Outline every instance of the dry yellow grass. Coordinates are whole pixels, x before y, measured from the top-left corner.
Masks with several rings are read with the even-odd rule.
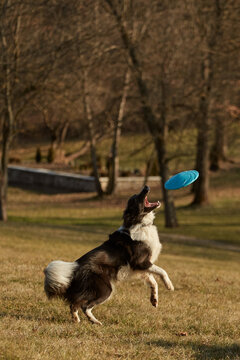
[[[90,324],[85,317],[81,316],[81,324],[72,324],[68,306],[59,300],[48,302],[43,291],[43,268],[53,259],[74,260],[82,254],[106,239],[107,234],[114,230],[120,222],[121,209],[114,203],[107,206],[93,200],[85,201],[83,197],[78,195],[40,195],[18,190],[10,190],[10,219],[8,223],[0,225],[0,280],[1,284],[0,301],[0,359],[42,359],[82,359],[86,360],[117,359],[182,360],[186,359],[205,360],[240,360],[239,331],[239,296],[240,290],[239,267],[239,254],[221,250],[173,244],[165,244],[158,262],[168,273],[175,286],[175,292],[168,292],[159,280],[159,309],[152,308],[149,299],[149,292],[145,284],[135,280],[119,284],[111,300],[95,309],[94,314],[104,323],[102,327]],[[186,336],[180,335],[187,332]]]

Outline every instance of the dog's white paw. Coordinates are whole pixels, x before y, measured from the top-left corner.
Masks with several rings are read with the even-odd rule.
[[[93,321],[92,322],[91,320],[92,324],[102,325],[100,326],[104,325],[99,321],[97,319]]]
[[[174,291],[174,287],[172,283],[170,283],[172,282],[168,283],[168,288],[167,286],[168,290],[173,291]]]

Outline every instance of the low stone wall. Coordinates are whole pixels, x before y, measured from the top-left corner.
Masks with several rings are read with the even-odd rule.
[[[140,176],[131,177],[119,177],[118,180],[118,185],[119,189],[124,190],[132,189],[133,190],[139,191],[144,184],[144,177]],[[158,176],[150,176],[147,181],[147,185],[151,187],[152,186],[160,185],[160,177]],[[105,190],[107,186],[108,181],[107,177],[100,178],[103,190]]]
[[[64,192],[96,192],[94,177],[90,176],[85,176],[76,174],[52,171],[45,169],[28,168],[20,166],[9,166],[8,169],[9,184],[13,186],[17,186],[32,189],[38,189],[43,191]],[[119,189],[134,189],[139,190],[143,186],[144,178],[142,177],[121,177],[118,179]],[[148,185],[151,186],[159,184],[159,177],[148,177]],[[108,178],[103,176],[100,180],[104,191],[107,185]]]
[[[39,169],[29,168],[17,166],[9,166],[8,169],[9,184],[15,186],[25,187],[32,188],[38,188],[46,191],[75,192],[95,192],[95,185],[94,178],[90,176],[86,176],[61,172],[57,172],[44,169]]]

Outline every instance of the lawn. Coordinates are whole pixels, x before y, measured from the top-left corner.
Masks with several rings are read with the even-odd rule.
[[[239,253],[206,247],[192,246],[181,244],[164,243],[162,254],[157,263],[167,271],[175,287],[175,292],[168,292],[159,280],[159,307],[156,309],[151,306],[149,299],[149,289],[141,281],[133,280],[118,284],[112,299],[94,310],[96,317],[103,322],[103,326],[91,325],[83,315],[79,325],[72,323],[68,307],[59,300],[48,302],[43,291],[43,269],[53,259],[72,261],[106,239],[108,234],[115,230],[121,223],[121,215],[128,194],[123,193],[117,198],[100,201],[87,194],[69,194],[47,195],[11,188],[9,192],[9,221],[5,224],[0,224],[0,280],[1,284],[0,307],[1,324],[0,329],[0,359],[82,359],[86,360],[117,359],[182,360],[186,359],[207,360],[240,360],[239,327],[239,296],[240,290],[239,267]],[[174,232],[208,239],[213,239],[237,244],[239,240],[239,196],[239,187],[230,185],[224,190],[220,180],[216,178],[212,198],[212,205],[202,209],[191,209],[187,206],[191,196],[188,192],[181,193],[176,199],[179,220],[182,225]],[[163,211],[155,218],[160,232],[170,232],[163,228]],[[159,198],[159,188],[152,190],[151,198]]]

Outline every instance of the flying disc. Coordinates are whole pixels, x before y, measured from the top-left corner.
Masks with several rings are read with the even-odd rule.
[[[184,171],[177,174],[171,177],[164,185],[164,187],[168,190],[174,190],[182,188],[187,186],[194,182],[199,176],[199,172],[195,170],[187,170],[189,171]]]

